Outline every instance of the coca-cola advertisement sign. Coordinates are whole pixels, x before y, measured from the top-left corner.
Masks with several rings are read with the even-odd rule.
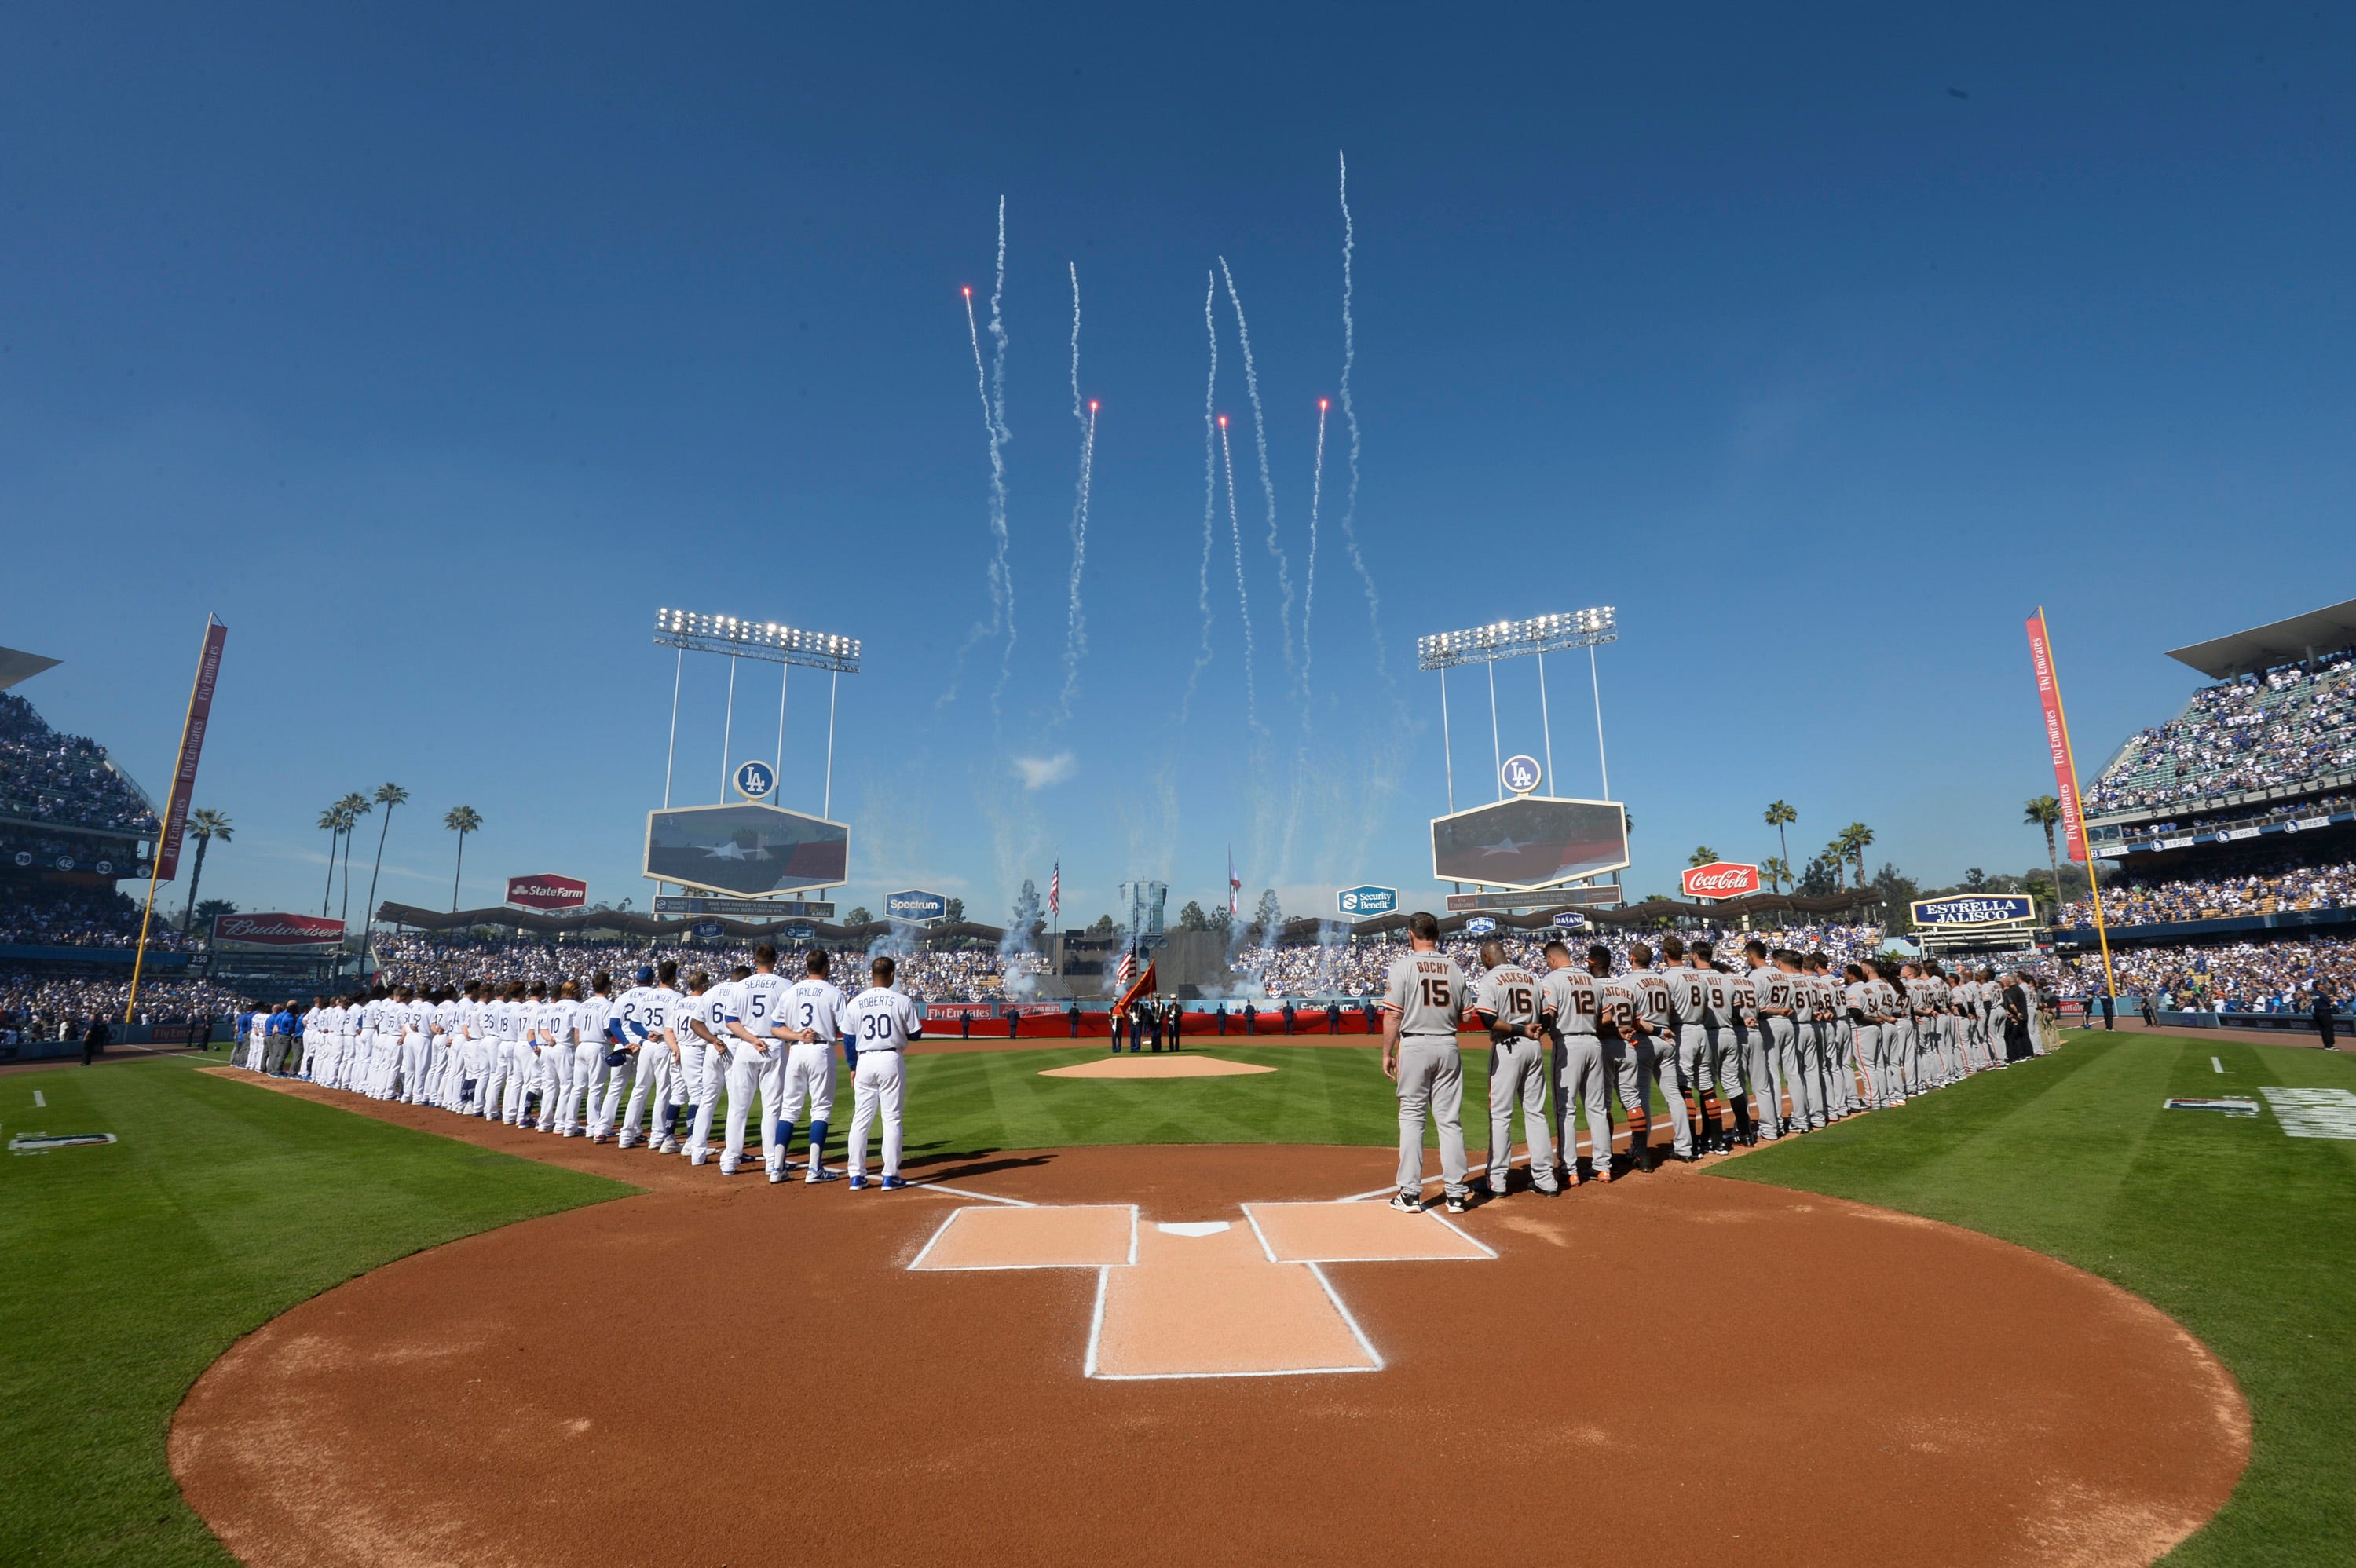
[[[211,940],[217,947],[279,949],[334,946],[341,942],[345,933],[343,921],[284,912],[224,914],[214,917]]]
[[[1711,900],[1730,898],[1758,892],[1762,885],[1759,867],[1754,864],[1718,862],[1687,869],[1682,874],[1683,890],[1687,898]]]
[[[544,911],[580,908],[586,903],[586,881],[554,874],[537,874],[509,879],[505,902],[523,907]]]

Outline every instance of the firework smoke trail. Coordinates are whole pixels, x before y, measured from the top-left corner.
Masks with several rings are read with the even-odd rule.
[[[1248,723],[1253,730],[1260,729],[1257,716],[1254,637],[1246,583],[1239,520],[1234,487],[1232,455],[1227,429],[1227,418],[1223,415],[1217,417],[1218,438],[1224,461],[1240,615],[1244,639],[1244,659],[1248,703]]]
[[[1005,634],[1001,675],[991,695],[992,714],[998,716],[1001,697],[1011,675],[1012,656],[1016,641],[1015,603],[1009,557],[1010,540],[1002,448],[1012,436],[1005,422],[1005,367],[1008,341],[1002,315],[1006,248],[1005,199],[1002,194],[999,204],[995,272],[988,331],[994,340],[990,408],[992,475],[992,520],[995,551],[991,572],[994,597],[1003,603]]]
[[[1205,421],[1205,506],[1203,532],[1203,545],[1198,570],[1198,602],[1202,624],[1201,644],[1182,699],[1179,721],[1184,723],[1202,673],[1213,658],[1212,633],[1213,616],[1208,589],[1208,566],[1214,546],[1216,484],[1215,445],[1216,432],[1215,405],[1217,365],[1215,306],[1216,276],[1206,274],[1205,321],[1209,345],[1209,370],[1206,384]]]
[[[1301,626],[1301,678],[1304,693],[1309,688],[1312,664],[1311,625],[1316,575],[1319,517],[1322,500],[1322,479],[1329,400],[1321,398],[1312,474],[1312,496],[1309,517],[1309,541]]]
[[[1087,649],[1082,594],[1091,486],[1097,406],[1092,400],[1083,408],[1079,385],[1079,343],[1081,311],[1076,263],[1070,265],[1074,297],[1071,368],[1074,417],[1082,428],[1082,445],[1072,525],[1073,555],[1069,579],[1069,604],[1064,685],[1055,722],[1068,720],[1076,687],[1078,664]]]
[[[1378,673],[1396,699],[1397,694],[1387,665],[1387,646],[1380,629],[1379,596],[1363,558],[1355,530],[1355,509],[1360,477],[1360,432],[1351,392],[1350,379],[1355,358],[1354,273],[1355,227],[1347,202],[1346,153],[1340,155],[1340,205],[1344,224],[1342,318],[1344,336],[1344,356],[1337,394],[1349,435],[1349,478],[1342,525],[1346,549],[1365,592]]]
[[[1238,293],[1223,256],[1218,261],[1237,318],[1248,397],[1253,409],[1259,471],[1267,508],[1267,546],[1277,566],[1280,593],[1280,620],[1288,674],[1299,680],[1291,625],[1293,593],[1288,560],[1281,548],[1277,528],[1276,505],[1265,434],[1265,421],[1248,328]]]
[[[956,699],[966,655],[980,641],[997,635],[1006,611],[1006,594],[1001,576],[1006,538],[1004,517],[1004,465],[998,438],[998,426],[992,411],[970,287],[961,289],[977,377],[977,387],[991,462],[989,515],[995,549],[988,578],[992,613],[988,623],[976,622],[954,659],[951,682],[936,705],[943,707]]]

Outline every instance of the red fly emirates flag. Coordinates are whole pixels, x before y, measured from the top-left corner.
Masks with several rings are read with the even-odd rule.
[[[213,700],[227,630],[226,626],[209,618],[198,673],[184,726],[183,737],[169,796],[156,843],[154,879],[161,882],[175,880],[192,793]]]
[[[2056,794],[2062,806],[2067,859],[2083,864],[2088,859],[2075,773],[2046,625],[2041,611],[2026,624],[2050,752],[2056,777]]]

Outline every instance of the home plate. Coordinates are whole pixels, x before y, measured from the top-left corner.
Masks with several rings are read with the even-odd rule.
[[[1039,1075],[1066,1078],[1121,1079],[1167,1079],[1258,1074],[1276,1072],[1276,1068],[1192,1054],[1144,1056],[1131,1055],[1108,1057],[1041,1072]]]

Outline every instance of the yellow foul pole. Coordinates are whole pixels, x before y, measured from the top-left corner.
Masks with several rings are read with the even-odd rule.
[[[155,841],[151,844],[149,886],[145,901],[131,983],[123,1021],[127,1026],[133,1022],[156,892],[164,859],[165,837],[171,829],[177,797],[180,795],[192,735],[199,717],[199,698],[205,688],[209,666],[216,669],[213,631],[217,620],[209,613],[205,643],[201,646],[198,671],[192,682],[191,694],[173,773],[173,784]]]
[[[2074,815],[2078,839],[2085,848],[2090,893],[2104,972],[2106,995],[2115,1000],[2117,994],[2096,869],[2094,851],[2085,827],[2082,789],[2072,747],[2058,674],[2058,662],[2052,657],[2052,643],[2042,605],[2037,613],[2044,639],[2049,667],[2052,672],[2055,704],[2061,721],[2062,737],[2071,781],[2070,805]]]

